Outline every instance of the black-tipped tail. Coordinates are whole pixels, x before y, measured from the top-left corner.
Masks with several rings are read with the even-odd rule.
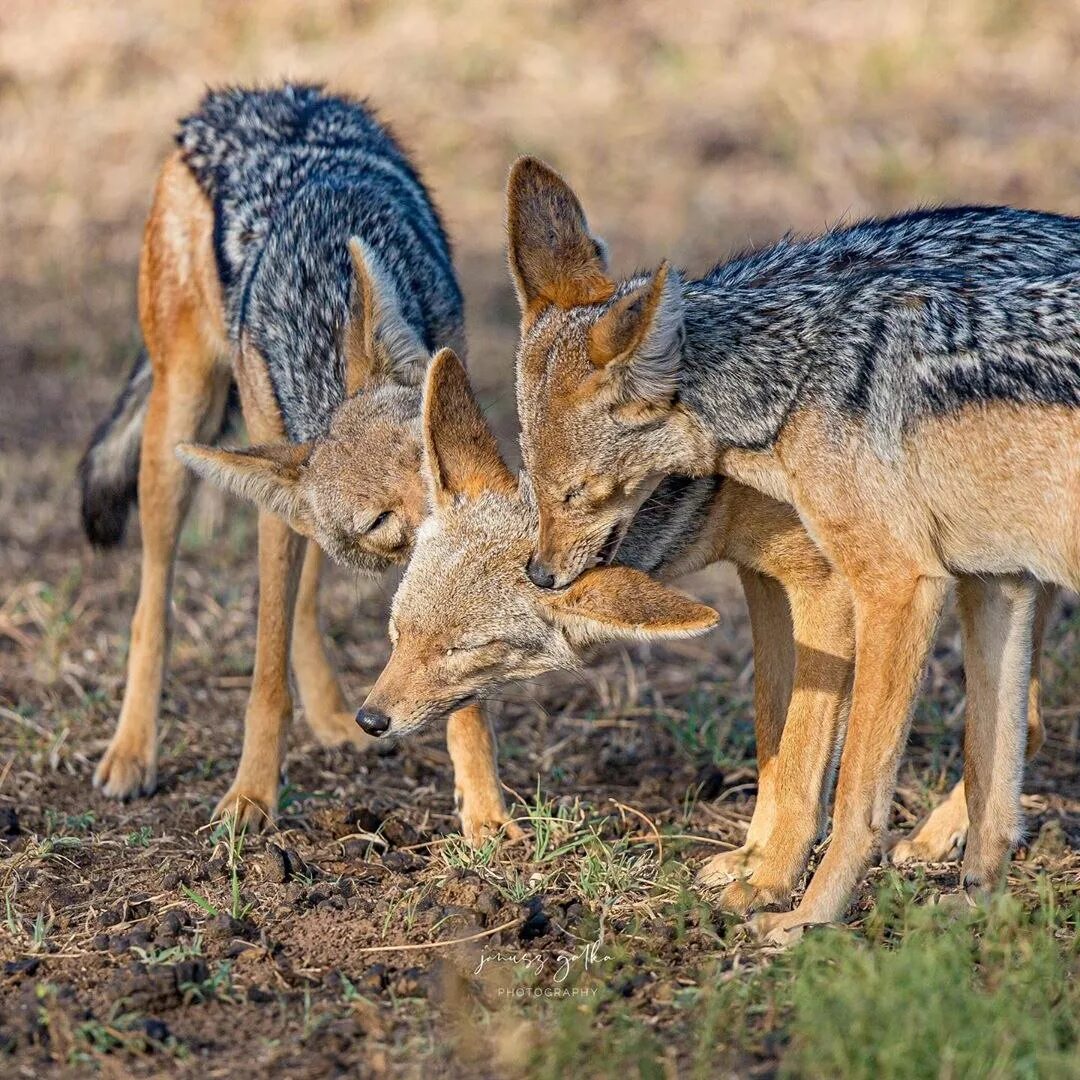
[[[97,428],[77,470],[82,494],[82,521],[86,535],[94,546],[104,548],[118,545],[123,537],[129,512],[137,497],[137,483],[142,432],[145,421],[152,380],[152,369],[145,349],[141,349],[120,395],[110,414]]]

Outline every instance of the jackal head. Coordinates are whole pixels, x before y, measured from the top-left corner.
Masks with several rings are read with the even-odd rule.
[[[356,718],[367,734],[405,736],[471,701],[492,695],[509,682],[579,665],[581,649],[593,642],[689,636],[711,629],[718,617],[713,610],[628,567],[599,568],[586,572],[566,590],[541,590],[528,579],[524,567],[535,540],[536,515],[526,480],[519,486],[502,460],[494,436],[470,390],[465,371],[451,351],[439,352],[428,371],[423,405],[424,473],[429,487],[431,512],[418,531],[414,552],[393,601],[390,628],[393,653]]]
[[[539,516],[538,544],[529,561],[529,575],[537,586],[564,587],[590,566],[611,562],[635,513],[665,474],[690,472],[695,434],[677,402],[684,335],[682,288],[678,272],[663,263],[656,272],[618,283],[608,275],[603,245],[591,235],[579,201],[561,177],[536,159],[521,158],[513,166],[508,183],[509,261],[521,308],[521,333],[517,361],[517,392],[523,461],[535,487]]]
[[[192,444],[180,444],[176,453],[190,468],[218,485],[287,520],[297,531],[316,541],[333,560],[361,572],[376,573],[406,560],[425,510],[425,494],[420,472],[420,384],[429,354],[402,317],[392,282],[380,271],[377,261],[356,237],[349,244],[354,271],[352,299],[341,345],[345,360],[346,397],[334,414],[326,434],[310,443],[262,445],[243,449],[222,449]]]

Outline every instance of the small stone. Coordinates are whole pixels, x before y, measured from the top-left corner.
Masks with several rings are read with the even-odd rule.
[[[548,930],[550,923],[549,916],[544,912],[542,898],[534,897],[521,906],[521,912],[525,917],[525,921],[518,932],[521,942],[528,942],[544,935]]]
[[[143,1022],[143,1029],[148,1038],[159,1043],[165,1042],[169,1037],[170,1033],[168,1027],[164,1021],[153,1017],[147,1017]]]
[[[13,807],[2,807],[0,810],[0,836],[9,837],[13,837],[21,834],[21,827],[18,818],[17,810]]]
[[[713,801],[722,794],[726,786],[725,774],[713,764],[707,764],[698,773],[695,783],[698,789],[698,800],[705,802]]]
[[[379,993],[386,987],[388,982],[386,965],[376,963],[368,967],[356,982],[357,988],[362,992]]]
[[[223,854],[212,857],[205,865],[206,872],[210,878],[218,877],[224,875],[228,869],[228,860]]]
[[[169,892],[178,890],[181,883],[181,878],[179,874],[175,872],[169,872],[162,878],[161,885],[162,889]]]
[[[3,967],[3,973],[6,975],[19,975],[32,976],[38,969],[40,962],[38,958],[32,957],[6,962]]]
[[[185,920],[179,911],[175,910],[170,910],[164,915],[159,929],[159,933],[176,935],[185,924]]]
[[[351,811],[346,818],[347,825],[356,826],[356,830],[376,834],[382,825],[382,818],[371,809],[367,807],[362,807]]]
[[[261,864],[263,876],[268,882],[277,883],[286,883],[293,874],[290,853],[276,844],[268,843]]]
[[[206,933],[208,937],[221,940],[244,936],[246,928],[242,923],[223,911],[209,921],[206,927]]]
[[[480,914],[486,917],[490,917],[496,914],[501,906],[500,898],[496,890],[491,887],[483,887],[479,892],[474,903],[475,910]]]
[[[399,872],[409,873],[420,869],[424,864],[423,860],[418,858],[411,852],[393,850],[384,854],[382,858],[383,865],[392,870]]]

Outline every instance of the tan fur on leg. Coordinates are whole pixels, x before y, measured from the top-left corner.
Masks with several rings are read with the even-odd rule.
[[[892,849],[890,857],[894,863],[918,862],[943,862],[955,857],[966,842],[969,825],[967,802],[964,782],[961,778],[948,795],[914,831],[909,838],[900,840]],[[1032,631],[1032,656],[1027,709],[1027,726],[1026,759],[1031,760],[1044,742],[1040,700],[1040,659],[1045,626],[1057,592],[1055,586],[1039,585],[1037,593]],[[969,700],[965,725],[972,722]]]
[[[523,834],[521,829],[509,820],[498,776],[494,735],[482,709],[477,705],[471,705],[450,714],[447,727],[447,744],[453,765],[455,780],[455,800],[461,820],[462,832],[469,844],[478,846],[501,830],[510,839],[520,838]]]
[[[287,734],[293,707],[288,681],[288,657],[293,612],[305,540],[277,517],[262,511],[259,516],[259,575],[260,587],[256,652],[251,693],[245,718],[243,751],[235,780],[214,811],[215,819],[234,814],[238,827],[256,829],[273,822]]]
[[[1021,824],[1019,803],[1026,737],[1032,654],[1031,632],[1037,586],[1033,579],[1021,575],[981,579],[965,578],[959,582],[958,598],[965,639],[965,660],[971,720],[965,728],[965,787],[971,828],[964,856],[962,879],[966,889],[973,894],[992,887],[1001,877],[1010,852],[1019,838]]]
[[[793,912],[755,917],[755,928],[776,943],[785,943],[805,925],[835,921],[843,914],[851,892],[875,851],[880,850],[880,838],[887,822],[898,764],[910,718],[911,705],[948,584],[946,579],[918,578],[904,580],[896,570],[890,579],[888,567],[880,566],[876,581],[853,581],[858,649],[850,720],[840,767],[831,843],[801,902]]]
[[[166,663],[172,575],[178,536],[188,506],[191,488],[190,474],[173,456],[176,443],[213,436],[220,424],[229,385],[229,370],[221,361],[225,351],[221,306],[212,254],[212,210],[187,170],[174,156],[162,169],[144,236],[140,267],[139,297],[142,334],[152,363],[153,379],[141,447],[139,478],[139,505],[143,552],[139,598],[133,621],[124,701],[116,732],[94,775],[94,784],[107,795],[122,798],[152,791],[156,782],[157,720]]]
[[[349,743],[362,748],[369,747],[374,740],[360,729],[355,721],[355,709],[350,710],[346,703],[337,678],[326,654],[325,643],[319,626],[318,607],[319,584],[323,561],[321,549],[312,541],[307,542],[294,613],[291,659],[306,720],[319,742],[327,747]]]
[[[812,848],[823,829],[828,793],[827,777],[836,757],[851,686],[853,668],[854,634],[849,591],[841,576],[833,574],[823,582],[815,581],[812,586],[792,585],[789,590],[795,646],[794,687],[777,756],[776,801],[772,829],[762,857],[746,881],[733,884],[722,898],[723,907],[743,913],[788,901],[806,867]]]
[[[754,718],[759,780],[754,810],[744,843],[737,849],[714,856],[704,863],[697,876],[698,885],[708,888],[722,886],[749,875],[758,864],[772,831],[775,812],[779,746],[790,701],[794,664],[791,618],[788,602],[782,586],[773,579],[746,567],[740,567],[739,572],[747,602],[753,638],[754,658]]]

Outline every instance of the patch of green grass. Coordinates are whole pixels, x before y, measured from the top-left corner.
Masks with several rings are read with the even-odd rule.
[[[60,836],[73,832],[84,833],[91,830],[95,821],[95,815],[91,810],[76,814],[63,814],[48,808],[45,812],[47,833],[51,836]]]
[[[217,916],[219,912],[217,907],[205,896],[185,885],[181,885],[181,890],[186,897],[197,905],[204,913],[212,918]]]
[[[125,841],[128,847],[148,847],[152,837],[152,828],[149,826],[142,826],[127,836]]]
[[[712,764],[722,767],[744,766],[755,762],[755,747],[751,717],[752,710],[748,694],[731,683],[724,683],[711,693],[694,694],[683,711],[665,713],[663,719],[680,752],[699,765]]]
[[[1080,985],[1077,981],[1077,910],[1061,911],[1050,894],[1031,912],[1010,896],[995,897],[985,909],[958,913],[913,905],[895,895],[881,899],[869,942],[848,932],[827,931],[813,935],[792,955],[790,1050],[783,1062],[786,1075],[805,1077],[843,1077],[905,1080],[931,1076],[1036,1077],[1076,1076],[1080,1060]]]
[[[197,932],[190,942],[178,944],[168,948],[157,950],[146,950],[134,945],[131,950],[139,957],[140,961],[149,967],[169,965],[174,965],[182,961],[202,956],[203,952],[201,935]]]
[[[995,896],[984,907],[958,909],[923,902],[935,892],[890,874],[861,933],[831,928],[809,932],[799,945],[763,964],[759,956],[740,969],[729,956],[699,970],[682,972],[667,1007],[670,1011],[662,1044],[637,1004],[619,991],[626,964],[615,941],[607,943],[615,961],[579,977],[577,995],[530,1005],[534,1037],[524,1074],[538,1078],[568,1075],[588,1061],[588,1076],[653,1077],[681,1074],[702,1078],[747,1072],[754,1063],[780,1060],[780,1076],[828,1080],[923,1080],[928,1077],[1063,1078],[1076,1076],[1080,1052],[1080,950],[1076,937],[1080,904],[1062,907],[1046,883],[1040,883],[1040,901],[1026,905],[1013,895]],[[669,1048],[682,1047],[677,1067]]]
[[[203,1003],[213,1000],[235,1003],[236,999],[231,980],[231,962],[223,959],[214,972],[201,982],[184,982],[179,987],[184,997],[185,1003]]]

